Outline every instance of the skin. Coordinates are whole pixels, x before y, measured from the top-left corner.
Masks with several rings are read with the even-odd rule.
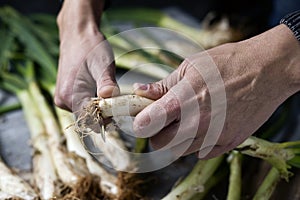
[[[104,5],[104,1],[100,0],[65,0],[62,8],[57,18],[57,22],[59,29],[60,45],[59,68],[57,78],[57,84],[54,101],[56,105],[67,110],[75,112],[81,108],[88,100],[96,94],[102,98],[111,97],[113,92],[116,96],[119,92],[115,77],[115,65],[113,61],[113,54],[109,44],[105,42],[105,38],[101,32],[99,32],[99,26]]]
[[[240,144],[258,129],[285,100],[300,90],[300,46],[293,34],[285,25],[279,25],[266,32],[244,41],[222,45],[194,55],[189,57],[168,77],[158,82],[149,84],[135,84],[135,93],[156,101],[139,113],[134,120],[133,127],[137,137],[149,137],[152,145],[156,149],[166,148],[170,149],[179,156],[197,152],[199,157],[205,159],[217,156],[230,150]],[[57,87],[55,95],[55,103],[60,107],[75,112],[83,106],[85,102],[96,94],[101,97],[106,98],[119,93],[115,78],[115,69],[112,52],[108,43],[101,43],[105,37],[98,30],[104,2],[100,0],[65,0],[63,7],[58,16],[57,20],[60,33],[60,49],[59,70],[57,78]],[[220,135],[216,138],[210,137],[210,143],[202,145],[212,118],[220,122],[219,118],[225,105],[226,110],[225,121],[221,124]],[[227,96],[214,106],[214,112],[212,113],[212,97],[221,93],[224,88]],[[213,88],[208,88],[208,83],[214,83],[216,73],[220,75],[223,84],[215,84]],[[179,127],[183,129],[183,134],[178,134]],[[76,105],[72,102],[81,102]]]
[[[137,115],[134,121],[133,127],[138,137],[150,137],[151,144],[156,149],[164,148],[171,140],[174,144],[170,148],[177,154],[189,154],[194,152],[198,153],[199,158],[211,158],[226,152],[234,148],[255,132],[288,97],[300,90],[300,46],[293,34],[285,25],[279,25],[266,32],[244,41],[235,43],[227,44],[197,54],[185,59],[176,71],[162,81],[145,85],[135,84],[135,93],[142,96],[157,100]],[[226,94],[226,117],[224,125],[214,146],[202,146],[211,117],[217,118],[220,112],[211,113],[210,95],[219,92],[221,87],[216,86],[211,93],[198,71],[203,71],[208,79],[213,79],[215,72],[211,73],[213,68],[212,63],[216,64],[224,83]],[[189,109],[188,105],[193,99],[198,102],[199,108],[191,107],[191,111],[199,109],[200,117],[199,123],[192,120],[195,116],[195,112],[186,116],[189,120],[182,119],[181,114],[185,109]],[[180,125],[185,128],[187,135],[189,130],[196,130],[198,134],[179,137],[176,141],[172,140],[178,132]],[[195,95],[186,98],[181,94],[186,94],[186,81],[194,88]],[[188,142],[192,144],[186,149],[182,148]],[[208,54],[213,62],[207,61]],[[163,124],[160,119],[165,119]],[[220,110],[217,105],[216,111]]]

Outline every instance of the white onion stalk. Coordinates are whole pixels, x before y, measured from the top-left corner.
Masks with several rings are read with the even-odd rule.
[[[13,196],[5,192],[0,190],[0,199],[13,199],[18,197],[13,197]]]
[[[147,106],[154,102],[154,101],[147,98],[136,95],[124,95],[115,97],[103,99],[104,98],[92,98],[89,104],[81,111],[79,116],[76,122],[77,131],[83,134],[88,133],[97,132],[101,133],[103,140],[105,140],[105,130],[103,120],[110,117],[127,116],[134,116],[142,110]],[[94,125],[98,125],[99,123],[101,128],[100,130],[95,130],[94,128],[90,128]],[[98,128],[100,127],[95,126]]]
[[[43,125],[39,117],[38,112],[35,105],[32,100],[32,96],[27,90],[21,91],[16,93],[23,107],[23,111],[30,131],[32,144],[35,152],[33,156],[33,173],[35,184],[38,190],[39,190],[39,194],[40,198],[45,199],[49,199],[53,198],[57,196],[56,188],[58,185],[58,180],[53,164],[50,154],[44,129]]]
[[[62,144],[61,131],[55,118],[49,106],[46,101],[45,97],[42,95],[40,90],[35,82],[31,82],[29,86],[30,91],[34,97],[34,101],[36,106],[39,111],[41,119],[44,124],[48,138],[49,145],[51,156],[53,160],[57,173],[61,181],[66,185],[77,191],[77,187],[84,189],[82,183],[88,181],[88,176],[89,174],[84,162],[79,156],[75,156],[67,153]],[[90,183],[84,183],[88,185]],[[76,194],[73,195],[76,196]]]
[[[82,110],[76,122],[76,131],[80,133],[84,137],[88,135],[93,141],[95,146],[100,149],[109,161],[111,162],[112,166],[118,170],[126,171],[130,171],[134,170],[135,166],[130,155],[126,150],[126,146],[120,137],[118,131],[110,130],[105,128],[103,120],[107,118],[121,116],[134,116],[154,101],[137,95],[123,95],[121,96],[103,99],[101,98],[92,98],[90,103]]]
[[[91,99],[90,103],[80,112],[75,124],[76,125],[75,130],[80,133],[83,138],[87,137],[92,140],[94,147],[100,151],[100,155],[94,152],[94,156],[99,160],[102,161],[104,155],[114,169],[120,171],[118,175],[119,195],[119,199],[133,199],[139,196],[139,188],[142,183],[142,181],[137,178],[134,173],[125,173],[128,172],[133,172],[137,170],[137,164],[135,159],[127,149],[125,143],[121,138],[118,132],[116,131],[114,126],[105,127],[104,122],[107,118],[125,116],[134,116],[154,101],[152,100],[135,95],[124,95],[105,99],[95,98]]]
[[[0,159],[0,199],[9,199],[18,198],[22,199],[29,200],[37,199],[38,196],[36,192],[32,189],[30,185],[20,177],[12,172],[3,162],[1,158]]]
[[[101,160],[102,154],[109,160],[113,168],[119,171],[134,171],[135,169],[135,164],[133,161],[133,159],[128,151],[126,146],[124,142],[120,137],[119,133],[116,131],[105,131],[106,136],[104,141],[103,137],[97,133],[91,131],[88,136],[93,140],[94,146],[98,148],[101,152],[100,157],[97,156],[97,153],[93,152],[89,152],[93,154],[98,158],[96,159]]]
[[[75,127],[70,125],[74,124],[75,120],[72,114],[57,107],[56,110],[59,120],[60,123],[67,141],[67,147],[69,152],[74,152],[80,156],[85,159],[88,168],[90,172],[91,173],[99,177],[100,177],[100,184],[101,190],[109,196],[111,197],[113,196],[117,196],[119,192],[119,189],[117,183],[117,178],[108,172],[99,164],[98,164],[86,150],[82,144],[79,136],[75,131]]]
[[[98,103],[100,114],[101,112],[101,117],[105,118],[109,117],[118,116],[134,116],[142,110],[147,106],[153,102],[154,101],[147,98],[136,95],[123,95],[121,96],[114,97],[110,98],[102,99],[97,98],[93,100],[97,103]]]

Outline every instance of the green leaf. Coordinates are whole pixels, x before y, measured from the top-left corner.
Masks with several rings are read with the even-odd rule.
[[[11,34],[6,30],[1,29],[0,32],[1,43],[0,48],[0,69],[1,71],[5,69],[8,65],[8,63],[7,65],[10,56],[15,46],[13,44],[15,41],[15,39],[13,35]]]
[[[295,157],[288,161],[288,164],[294,167],[299,168],[300,168],[300,156],[295,156]]]
[[[31,81],[35,79],[34,64],[32,61],[27,59],[25,62],[26,63],[19,63],[15,64],[16,70],[22,77],[26,83],[30,83]]]
[[[244,154],[255,157],[260,158],[268,162],[280,172],[281,176],[287,180],[291,176],[291,172],[288,171],[290,167],[287,163],[287,159],[288,160],[292,159],[295,155],[293,151],[293,149],[285,149],[285,144],[281,143],[275,143],[262,139],[255,137],[251,136],[248,138],[241,144],[237,147],[234,149],[239,151],[243,154]]]
[[[152,24],[159,27],[162,27],[174,30],[183,33],[196,40],[197,41],[199,41],[199,30],[196,29],[192,27],[186,25],[172,18],[166,14],[161,11],[155,9],[143,8],[122,8],[118,9],[112,9],[105,11],[108,21],[120,21],[122,22],[127,21],[132,22],[136,24],[142,24],[140,23],[148,24]]]
[[[59,52],[59,44],[58,29],[54,15],[42,14],[37,14],[33,16],[35,17],[29,16],[29,19],[25,21],[26,24],[32,31],[45,45],[50,53],[55,56],[58,56]],[[36,20],[36,17],[40,17],[38,18]]]
[[[0,115],[3,115],[4,114],[12,111],[21,109],[21,107],[22,107],[20,103],[16,103],[14,104],[3,106],[0,107]]]
[[[0,82],[0,88],[13,94],[16,94],[20,91],[22,90],[16,86],[15,85],[10,83],[11,82]]]
[[[146,138],[137,138],[136,141],[134,151],[136,153],[143,153],[146,148],[148,143],[148,139]]]
[[[264,179],[254,196],[253,199],[254,200],[265,200],[270,199],[280,180],[280,174],[278,170],[274,167],[272,167],[269,171],[267,175]]]
[[[19,75],[14,74],[6,73],[5,72],[1,74],[2,82],[3,85],[7,87],[10,86],[11,88],[14,87],[20,89],[25,89],[27,88],[27,84],[25,80],[21,79],[23,78],[18,76]]]
[[[281,148],[288,148],[286,149],[291,148],[300,148],[300,140],[295,140],[297,141],[291,141],[280,143]]]
[[[28,60],[27,60],[25,64],[25,70],[26,70],[24,74],[26,78],[28,83],[32,81],[33,80],[35,76],[34,69],[34,65],[32,61]]]
[[[39,13],[35,13],[30,15],[29,14],[29,18],[33,21],[39,24],[48,25],[52,27],[52,26],[56,26],[56,18],[55,16],[51,14]]]
[[[55,80],[56,74],[56,62],[53,58],[49,53],[46,48],[26,25],[26,24],[31,23],[27,21],[26,17],[22,16],[13,9],[9,7],[5,7],[0,9],[0,15],[2,19],[9,27],[11,31],[20,41],[25,47],[25,55],[39,64],[47,72],[47,76],[52,78],[52,80]]]

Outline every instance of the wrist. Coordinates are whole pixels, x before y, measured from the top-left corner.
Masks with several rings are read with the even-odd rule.
[[[294,38],[297,39],[298,43],[298,45],[295,45],[296,50],[294,50],[297,55],[298,55],[298,59],[295,59],[294,63],[295,61],[294,67],[295,65],[294,74],[295,84],[298,85],[298,92],[300,89],[299,90],[300,80],[300,72],[299,67],[300,69],[299,55],[299,51],[297,51],[297,46],[299,50],[300,42],[300,10],[298,10],[288,14],[285,16],[280,20],[280,24],[284,24],[286,26],[285,29],[289,29],[290,30],[286,32],[293,33]],[[290,45],[292,49],[292,45],[296,42],[293,42],[294,43]],[[293,40],[292,38],[291,41]]]
[[[286,26],[286,25],[282,24],[277,26],[271,30],[270,38],[274,43],[273,48],[277,49],[273,55],[275,63],[273,64],[277,67],[275,69],[281,72],[283,81],[285,81],[287,88],[286,89],[290,94],[294,94],[300,90],[300,47],[299,42],[296,38],[292,31]]]
[[[61,39],[65,35],[69,35],[70,33],[81,34],[88,32],[89,33],[93,33],[99,30],[99,26],[104,5],[104,0],[75,0],[77,1],[69,0],[65,0],[62,8],[59,13],[57,18],[57,22],[59,29]]]
[[[290,13],[285,16],[280,20],[280,24],[284,24],[291,30],[298,41],[300,42],[300,10],[297,10],[297,11]]]
[[[278,59],[280,63],[281,60],[283,64],[282,67],[284,68],[283,71],[287,76],[287,82],[292,91],[290,92],[294,93],[300,91],[300,44],[298,40],[295,36],[296,36],[286,25],[282,24],[278,26],[277,27],[278,30],[276,34],[280,35],[275,38],[276,41],[277,37],[278,39],[278,48],[281,55]],[[278,38],[279,37],[282,37],[282,39]]]

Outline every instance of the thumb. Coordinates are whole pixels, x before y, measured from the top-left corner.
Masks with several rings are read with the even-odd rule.
[[[105,98],[119,95],[120,91],[117,83],[115,77],[115,68],[113,63],[112,65],[114,66],[107,67],[104,71],[101,77],[101,78],[96,79],[97,89],[97,93],[98,97],[102,97]]]
[[[87,61],[88,67],[91,74],[96,83],[97,91],[97,96],[105,98],[113,96],[119,95],[119,88],[116,81],[115,76],[115,67],[114,56],[111,48],[107,40],[105,40],[100,43],[89,53]]]

